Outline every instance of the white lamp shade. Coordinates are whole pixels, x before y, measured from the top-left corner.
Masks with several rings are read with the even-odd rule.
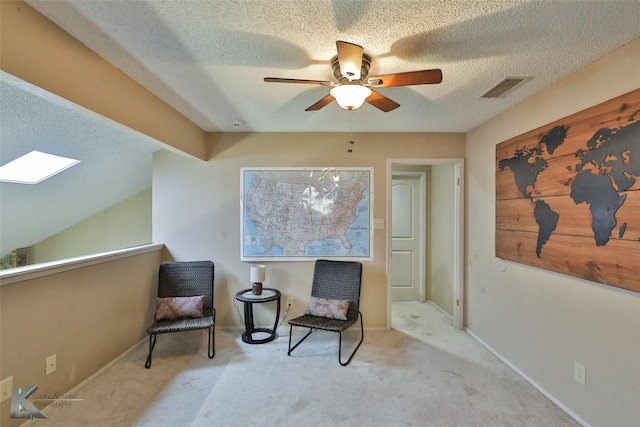
[[[335,87],[329,93],[334,97],[341,108],[350,110],[359,108],[366,101],[364,100],[372,94],[371,90],[367,87],[355,84],[348,84]]]
[[[261,283],[265,281],[266,273],[266,265],[251,265],[250,270],[250,281],[254,283]]]

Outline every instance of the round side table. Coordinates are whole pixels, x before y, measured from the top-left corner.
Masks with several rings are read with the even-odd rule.
[[[279,320],[281,292],[276,289],[270,288],[263,288],[261,295],[254,295],[251,288],[240,291],[235,295],[235,299],[244,303],[245,331],[242,335],[243,342],[250,344],[260,344],[268,342],[275,339],[278,320]],[[253,315],[253,304],[258,304],[273,301],[277,301],[277,306],[275,320],[273,329],[259,327],[255,327]],[[257,339],[253,339],[253,334],[257,332],[261,332],[269,334],[266,338]]]

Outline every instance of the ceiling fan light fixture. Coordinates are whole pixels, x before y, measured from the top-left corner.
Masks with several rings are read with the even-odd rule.
[[[361,64],[349,63],[341,64],[341,68],[344,76],[350,81],[360,80],[360,72]]]
[[[349,84],[347,85],[343,85],[337,86],[330,90],[330,94],[334,97],[341,108],[348,110],[356,109],[362,106],[365,101],[372,93],[370,89],[364,86],[355,84]]]

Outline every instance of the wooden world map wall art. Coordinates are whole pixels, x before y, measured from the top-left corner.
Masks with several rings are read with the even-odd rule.
[[[501,143],[496,146],[496,257],[640,293],[640,89],[639,89]]]

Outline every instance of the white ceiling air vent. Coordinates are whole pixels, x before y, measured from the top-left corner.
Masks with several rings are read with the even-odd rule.
[[[523,82],[531,78],[525,78],[507,77],[494,86],[489,90],[482,95],[481,94],[481,98],[496,98],[501,96]]]

